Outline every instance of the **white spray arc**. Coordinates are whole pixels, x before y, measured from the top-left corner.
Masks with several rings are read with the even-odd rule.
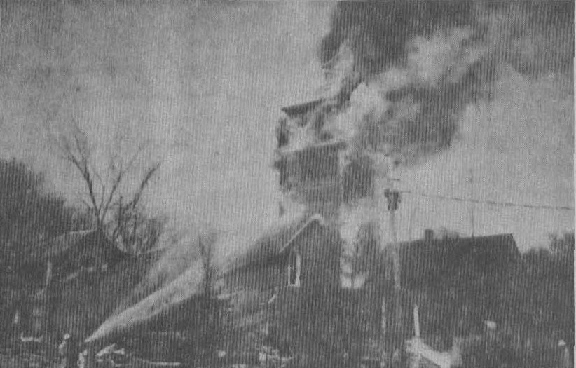
[[[204,278],[202,259],[199,257],[198,242],[202,240],[202,236],[197,234],[196,236],[180,237],[170,245],[164,256],[150,271],[143,283],[146,285],[159,282],[159,279],[164,279],[159,288],[134,304],[119,310],[107,319],[85,342],[93,342],[115,333],[120,333],[140,323],[144,323],[152,318],[162,314],[173,306],[183,302],[203,292]],[[245,255],[259,238],[269,233],[274,233],[288,225],[300,220],[305,213],[305,209],[300,205],[285,207],[285,213],[280,219],[272,218],[267,222],[259,224],[248,223],[241,229],[217,232],[210,245],[212,256],[211,263],[216,272],[218,277],[224,275],[233,265],[236,259]],[[175,262],[176,257],[182,259]]]

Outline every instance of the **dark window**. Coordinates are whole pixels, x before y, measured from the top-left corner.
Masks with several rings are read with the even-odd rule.
[[[338,174],[338,157],[337,152],[333,152],[325,149],[313,149],[304,151],[300,154],[299,163],[300,167],[301,179],[304,182],[318,181],[323,179],[336,177]]]
[[[289,135],[290,133],[288,127],[288,123],[286,118],[282,118],[278,123],[277,130],[276,129],[277,139],[277,148],[281,148],[285,146],[289,143]]]
[[[287,159],[283,157],[275,162],[275,167],[278,171],[279,172],[279,176],[280,186],[284,187],[285,185],[286,187],[289,177],[288,164]]]
[[[337,178],[339,173],[339,163],[338,152],[336,148],[328,146],[310,148],[278,158],[275,162],[275,168],[280,172],[280,184],[285,189],[290,189],[299,185],[309,183],[313,183],[327,179]]]
[[[302,264],[301,256],[298,252],[294,251],[290,253],[288,264],[288,286],[300,286],[301,280],[301,262]]]

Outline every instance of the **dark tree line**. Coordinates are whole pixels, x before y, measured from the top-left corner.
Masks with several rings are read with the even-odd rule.
[[[523,262],[514,270],[505,284],[508,291],[504,300],[506,316],[512,324],[523,327],[524,333],[550,337],[556,340],[562,339],[573,344],[574,334],[574,243],[574,232],[551,236],[549,248],[532,249],[522,255]]]
[[[14,323],[15,313],[43,284],[44,277],[42,268],[35,267],[32,258],[45,250],[51,239],[71,231],[84,230],[95,230],[98,226],[109,227],[115,230],[112,234],[122,231],[121,239],[117,238],[111,239],[117,243],[122,242],[125,249],[143,251],[154,247],[163,229],[164,220],[144,214],[139,203],[143,189],[147,184],[142,184],[128,204],[115,207],[116,211],[103,222],[97,217],[93,207],[79,207],[68,204],[64,197],[47,190],[47,182],[43,173],[36,172],[25,164],[16,160],[0,160],[0,331],[9,334]],[[148,179],[143,179],[147,183],[153,172],[149,172]]]
[[[81,229],[87,225],[88,220],[83,212],[67,205],[63,198],[45,190],[45,179],[43,175],[35,172],[24,164],[15,160],[0,160],[0,290],[1,294],[0,303],[0,330],[8,332],[14,316],[11,312],[14,304],[20,303],[28,289],[32,288],[35,281],[34,274],[24,267],[29,256],[48,239],[71,230]]]

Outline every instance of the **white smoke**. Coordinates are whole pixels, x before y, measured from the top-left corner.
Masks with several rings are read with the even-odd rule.
[[[386,155],[392,150],[399,151],[401,147],[390,147],[387,138],[399,130],[404,122],[412,121],[420,111],[421,106],[408,95],[398,101],[392,102],[386,98],[387,93],[411,86],[428,86],[436,88],[443,82],[454,82],[460,79],[473,63],[477,62],[488,50],[481,45],[464,46],[472,35],[472,30],[464,28],[456,28],[447,32],[437,33],[429,38],[420,37],[413,39],[409,46],[408,60],[404,68],[392,67],[360,84],[352,93],[346,108],[343,112],[333,117],[329,117],[325,129],[333,136],[349,143],[349,149],[352,155],[362,155],[367,149],[362,139],[364,134],[382,134],[378,147],[370,147]],[[339,68],[337,74],[336,82],[344,79],[339,75],[343,72],[354,73],[353,68]],[[348,45],[344,43],[343,48],[348,51]],[[377,127],[376,131],[367,130]],[[340,82],[334,84],[342,86]]]
[[[350,104],[348,109],[344,112],[334,117],[329,123],[326,130],[334,136],[339,138],[347,142],[354,142],[362,130],[363,124],[368,117],[381,118],[387,110],[388,105],[383,94],[385,90],[379,89],[377,85],[367,86],[364,82],[355,89],[350,98]]]
[[[443,77],[452,82],[458,81],[473,63],[479,60],[482,55],[488,50],[476,44],[474,47],[463,47],[463,42],[469,39],[472,35],[472,30],[468,28],[455,28],[446,32],[434,34],[431,38],[419,37],[415,38],[410,45],[411,49],[408,55],[408,67],[409,73],[413,82],[422,83],[437,87]]]
[[[361,225],[370,222],[378,224],[381,247],[391,240],[387,223],[389,219],[387,199],[384,194],[385,188],[391,188],[390,176],[395,166],[394,160],[402,161],[403,157],[398,157],[399,149],[391,144],[387,139],[387,135],[396,133],[404,122],[414,120],[419,113],[421,106],[408,95],[398,101],[392,102],[386,98],[388,92],[415,85],[437,88],[440,83],[458,81],[472,64],[477,61],[487,51],[480,46],[464,47],[465,41],[472,37],[472,30],[464,28],[456,28],[446,32],[439,32],[428,38],[420,37],[414,39],[409,45],[408,61],[404,68],[392,67],[358,86],[352,93],[346,109],[341,113],[328,119],[324,129],[337,139],[347,141],[347,149],[343,156],[343,165],[347,165],[349,159],[365,156],[370,157],[375,174],[373,196],[368,200],[360,201],[341,210],[341,235],[345,243],[345,252],[352,253]],[[335,84],[342,86],[343,73],[353,73],[354,66],[341,62],[336,69]],[[364,140],[366,134],[382,134],[382,138],[377,146],[367,146]],[[347,44],[343,44],[337,59],[349,61],[354,57],[343,58],[349,49]],[[409,149],[403,148],[401,153],[409,155],[419,155],[418,146]],[[374,131],[369,129],[375,126],[381,129]]]
[[[366,201],[363,203],[358,203],[354,206],[345,206],[340,212],[340,216],[341,220],[340,225],[340,234],[344,242],[344,253],[347,255],[352,255],[355,251],[355,245],[358,233],[362,225],[372,221],[375,219],[377,212],[377,208],[373,205],[373,201]]]
[[[340,47],[339,51],[333,59],[328,64],[324,65],[326,82],[324,88],[324,98],[332,98],[340,93],[345,88],[352,78],[357,78],[356,72],[354,67],[355,65],[354,54],[348,42],[346,42]]]
[[[315,136],[313,131],[309,125],[302,127],[292,127],[290,139],[290,143],[289,148],[292,150],[299,150],[309,146],[315,143]]]

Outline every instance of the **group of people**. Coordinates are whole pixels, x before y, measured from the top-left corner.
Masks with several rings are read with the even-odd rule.
[[[87,368],[94,367],[94,363],[99,362],[98,366],[110,368],[117,366],[114,357],[119,355],[126,356],[125,348],[119,349],[116,344],[110,345],[103,349],[97,354],[88,354],[88,348],[81,341],[77,341],[70,333],[65,333],[58,348],[58,368]],[[93,364],[89,364],[89,360],[93,362]]]

